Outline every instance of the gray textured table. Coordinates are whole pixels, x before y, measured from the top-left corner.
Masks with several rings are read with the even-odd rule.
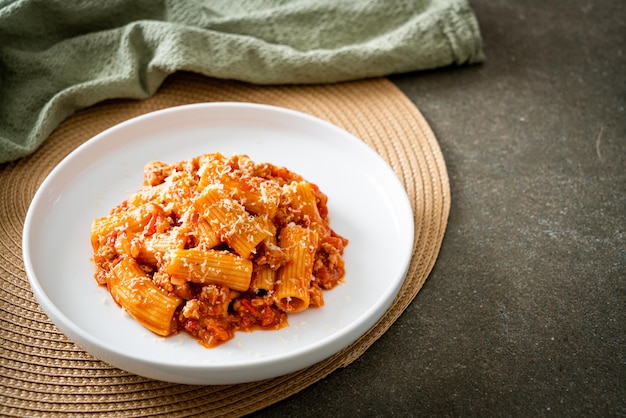
[[[419,295],[392,328],[358,360],[294,396],[253,415],[260,417],[287,416],[626,416],[626,61],[626,2],[619,0],[596,2],[577,0],[472,0],[483,34],[487,62],[481,66],[454,68],[391,77],[423,113],[437,136],[449,170],[452,201],[448,228],[436,266]]]

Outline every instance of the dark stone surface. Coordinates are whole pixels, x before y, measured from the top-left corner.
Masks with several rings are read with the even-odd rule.
[[[448,227],[437,263],[421,292],[390,330],[358,360],[297,394],[253,415],[259,417],[382,416],[626,416],[626,2],[618,0],[597,2],[578,0],[471,0],[480,23],[487,61],[481,66],[451,68],[391,77],[421,110],[437,136],[447,164],[452,196]]]

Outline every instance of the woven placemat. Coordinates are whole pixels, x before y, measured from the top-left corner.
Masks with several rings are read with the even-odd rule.
[[[442,242],[449,211],[450,197],[446,167],[435,137],[419,110],[388,80],[383,78],[331,85],[309,86],[260,86],[231,81],[217,80],[190,73],[177,73],[166,80],[155,96],[145,100],[111,100],[81,111],[64,122],[34,155],[0,167],[0,416],[28,416],[96,413],[100,416],[148,416],[152,415],[185,416],[200,414],[215,416],[240,416],[263,408],[303,389],[356,359],[387,330],[415,297],[432,269]],[[248,384],[220,386],[188,386],[151,380],[127,373],[98,360],[76,346],[50,322],[34,298],[24,271],[21,250],[21,240],[23,224],[30,201],[47,174],[74,148],[105,129],[135,116],[167,107],[193,103],[216,101],[252,102],[280,106],[312,114],[344,128],[365,141],[387,161],[405,186],[413,208],[415,220],[415,243],[413,257],[404,283],[392,306],[374,327],[356,342],[332,357],[306,369],[281,377]]]

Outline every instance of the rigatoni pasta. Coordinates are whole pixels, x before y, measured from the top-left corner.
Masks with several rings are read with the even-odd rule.
[[[170,276],[172,284],[182,285],[188,282],[204,284],[215,284],[224,285],[235,291],[246,291],[250,286],[253,264],[251,260],[244,258],[225,250],[190,248],[173,250],[167,253],[162,268]]]
[[[181,305],[182,299],[175,295],[162,292],[159,288],[141,268],[133,258],[124,258],[112,268],[111,273],[108,277],[107,284],[113,299],[124,308],[134,318],[150,330],[161,336],[169,336],[176,328],[173,319],[176,309]]]
[[[343,252],[348,240],[337,234],[329,225],[327,198],[316,186],[290,170],[267,163],[255,163],[246,155],[225,156],[215,152],[170,164],[158,161],[145,165],[143,186],[105,216],[95,220],[90,231],[97,284],[107,287],[114,300],[141,324],[158,335],[168,336],[185,330],[206,347],[213,347],[232,339],[236,331],[279,329],[288,325],[288,315],[324,305],[324,291],[338,286],[345,274]]]
[[[311,281],[313,274],[313,264],[318,242],[318,235],[316,230],[290,223],[281,230],[279,238],[282,248],[286,251],[288,261],[278,270],[275,291],[275,301],[279,308],[288,313],[296,313],[306,310],[309,306],[310,301]]]

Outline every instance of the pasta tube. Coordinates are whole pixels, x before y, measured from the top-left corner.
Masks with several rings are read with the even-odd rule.
[[[138,258],[145,263],[153,267],[158,265],[162,260],[165,254],[170,250],[174,248],[184,248],[186,243],[183,229],[179,227],[176,227],[165,233],[156,234],[144,239],[138,253]]]
[[[289,257],[289,261],[278,270],[274,298],[277,306],[286,313],[293,313],[300,312],[308,308],[310,301],[310,296],[309,292],[312,278],[312,273],[318,238],[314,230],[299,226],[292,223],[282,229],[279,238],[279,243]]]
[[[161,336],[167,336],[176,331],[173,319],[177,307],[182,303],[182,299],[176,296],[166,294],[157,286],[153,282],[140,267],[133,258],[124,258],[112,269],[107,281],[110,292],[114,300],[126,310],[128,314],[149,330]]]
[[[243,205],[247,211],[259,215],[266,215],[270,218],[275,217],[282,192],[282,188],[275,182],[263,178],[250,176],[246,177],[238,176],[230,173],[221,177],[221,182],[228,189],[233,191],[233,197]]]
[[[117,230],[121,231],[138,232],[142,231],[144,227],[148,224],[152,216],[152,207],[148,208],[147,205],[142,205],[131,211],[116,212],[106,216],[95,219],[92,223],[91,232],[91,241],[93,249],[96,250],[110,234]]]
[[[276,271],[272,270],[270,266],[266,264],[264,265],[259,265],[255,264],[253,270],[250,286],[251,289],[255,291],[262,290],[268,291],[274,288],[275,279],[276,275]]]
[[[314,185],[304,180],[299,182],[292,182],[284,187],[284,198],[287,205],[293,221],[301,225],[309,227],[315,230],[321,238],[330,234],[330,229],[320,213],[317,204],[316,190]]]
[[[208,220],[204,218],[200,218],[195,224],[193,228],[193,232],[196,239],[198,245],[202,245],[206,249],[210,249],[215,247],[222,243],[218,233],[211,226]]]
[[[209,223],[217,232],[221,238],[225,242],[238,254],[244,258],[248,258],[253,252],[258,244],[268,237],[273,235],[274,231],[265,226],[269,223],[262,218],[251,216],[240,203],[224,195],[219,187],[206,187],[193,204],[201,216],[207,219]]]
[[[250,283],[253,267],[252,261],[240,257],[227,251],[211,250],[202,250],[197,248],[172,250],[168,253],[165,265],[165,271],[170,274],[172,283],[178,285],[188,282],[203,283],[213,283],[228,286],[231,290],[243,291],[247,290]]]

